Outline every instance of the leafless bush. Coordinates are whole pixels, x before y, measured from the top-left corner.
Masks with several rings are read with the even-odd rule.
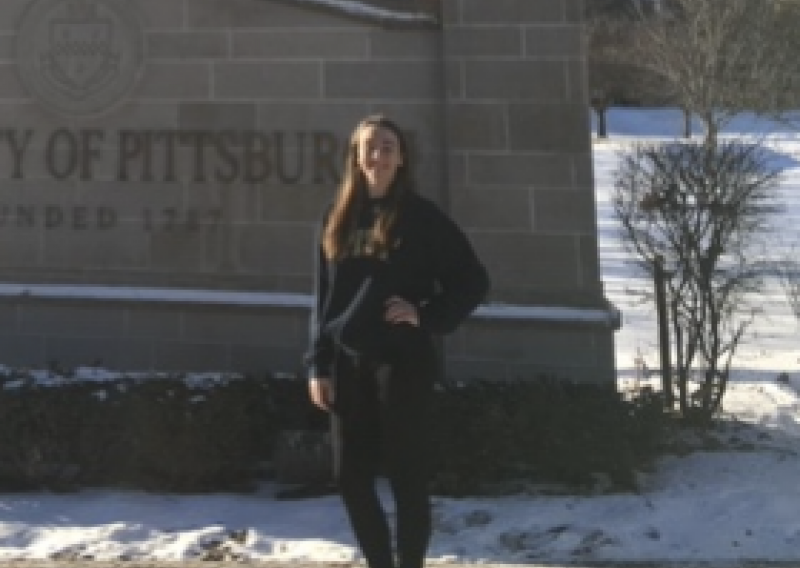
[[[622,154],[615,177],[614,208],[621,225],[623,242],[644,270],[653,276],[660,262],[666,274],[667,307],[674,365],[674,376],[682,416],[704,422],[719,409],[726,388],[732,360],[737,347],[752,318],[745,302],[748,295],[762,288],[762,271],[753,252],[760,236],[766,235],[769,217],[778,209],[774,194],[779,174],[769,163],[761,147],[739,142],[727,142],[717,145],[686,143],[636,146]]]

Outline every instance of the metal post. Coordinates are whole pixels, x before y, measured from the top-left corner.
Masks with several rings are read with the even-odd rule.
[[[659,337],[661,373],[665,407],[671,409],[674,403],[674,396],[672,386],[669,331],[666,295],[666,281],[667,275],[664,269],[664,260],[662,256],[657,256],[654,263],[654,282],[656,301]]]

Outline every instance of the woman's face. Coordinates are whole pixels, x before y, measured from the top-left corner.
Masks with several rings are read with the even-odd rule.
[[[398,169],[403,165],[404,158],[401,152],[400,143],[397,136],[390,130],[380,126],[370,125],[361,129],[357,139],[357,163],[366,181],[370,195],[374,197],[380,197],[386,194],[389,187],[394,179]]]

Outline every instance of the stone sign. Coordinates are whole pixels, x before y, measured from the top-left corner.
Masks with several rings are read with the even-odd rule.
[[[0,185],[0,363],[32,365],[59,360],[64,366],[97,363],[118,368],[231,369],[257,373],[298,370],[305,345],[313,276],[312,253],[320,214],[335,192],[350,130],[366,113],[385,112],[407,128],[421,192],[440,203],[466,230],[492,274],[492,296],[469,323],[445,343],[448,374],[459,377],[536,377],[546,373],[578,381],[613,382],[613,333],[617,316],[604,297],[599,272],[580,0],[533,2],[460,0],[21,0],[0,5]]]

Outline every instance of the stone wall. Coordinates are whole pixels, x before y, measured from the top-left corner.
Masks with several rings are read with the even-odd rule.
[[[607,309],[599,272],[596,219],[590,141],[590,126],[582,26],[583,16],[581,0],[554,0],[546,2],[460,0],[444,3],[444,56],[446,63],[446,139],[448,156],[448,186],[452,213],[471,229],[472,237],[490,269],[493,281],[493,300],[523,305],[560,306]],[[526,378],[550,372],[581,381],[604,381],[614,377],[613,344],[608,322],[614,318],[592,324],[533,316],[519,322],[500,318],[480,318],[455,336],[448,349],[454,373],[482,376],[496,376],[501,361],[501,376]]]
[[[464,226],[489,267],[494,285],[491,302],[607,311],[599,277],[579,1],[447,0],[436,18],[432,0],[330,3],[278,0],[7,0],[0,5],[0,180],[0,319],[0,361],[12,364],[101,364],[123,368],[296,370],[305,345],[314,235],[321,211],[334,193],[349,132],[369,112],[386,112],[403,124],[412,139],[420,190],[443,205]],[[514,321],[485,309],[446,344],[451,375],[511,377],[557,371],[577,380],[606,381],[613,376],[612,332],[608,316],[589,323],[533,315]]]

